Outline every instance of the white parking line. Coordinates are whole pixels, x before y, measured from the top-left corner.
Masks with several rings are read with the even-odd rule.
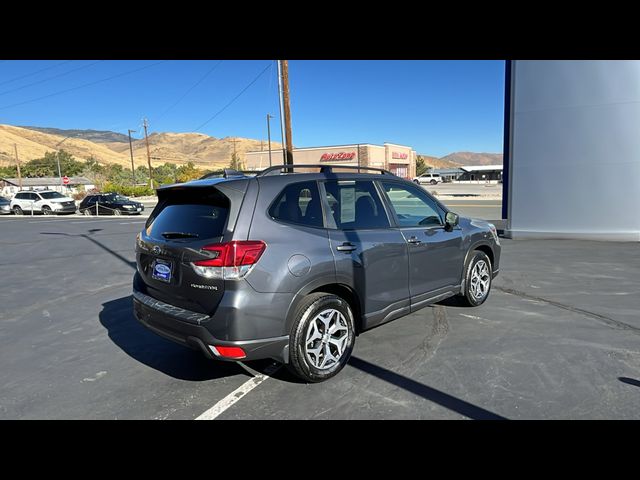
[[[218,402],[212,407],[200,415],[194,420],[213,420],[223,413],[237,402],[252,390],[265,381],[278,370],[281,368],[281,365],[275,364],[266,368],[264,374],[260,374],[251,378],[235,390]]]

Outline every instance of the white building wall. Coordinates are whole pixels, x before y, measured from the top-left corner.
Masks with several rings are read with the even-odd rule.
[[[513,61],[512,66],[512,84],[510,170],[507,234],[513,237],[581,238],[640,241],[640,103],[640,61]]]

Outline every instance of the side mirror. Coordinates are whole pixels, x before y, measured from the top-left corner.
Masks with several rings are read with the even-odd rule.
[[[451,212],[447,212],[445,218],[445,226],[449,228],[451,228],[459,224],[459,217],[460,216],[455,213]]]

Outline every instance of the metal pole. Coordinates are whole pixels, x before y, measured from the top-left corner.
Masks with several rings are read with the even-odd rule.
[[[275,118],[269,114],[267,114],[267,119],[268,135],[268,139],[269,159],[269,165],[271,168],[272,164],[272,158],[271,147],[270,128],[270,118]]]
[[[292,153],[293,146],[292,142],[291,119],[289,87],[288,72],[288,60],[281,60],[283,91],[284,118],[285,126],[286,154],[286,164],[293,165],[293,151]]]
[[[148,125],[147,119],[145,117],[143,125],[145,132],[145,137],[147,153],[148,163],[149,174],[150,188],[153,189],[153,184],[152,171],[150,154],[147,129]]]
[[[133,154],[131,133],[136,131],[128,129],[129,140],[132,171],[132,177],[133,183],[131,184],[135,187],[136,183],[135,178],[135,171]]]
[[[284,147],[285,142],[284,137],[284,123],[283,106],[282,87],[282,83],[281,68],[280,61],[277,61],[278,71],[278,77],[279,99],[280,118],[281,136],[281,141],[283,157],[283,164],[286,164],[286,159]]]
[[[16,156],[17,172],[19,184],[19,189],[22,190],[22,181],[20,165],[19,159],[18,155],[17,144],[14,143],[15,155]]]

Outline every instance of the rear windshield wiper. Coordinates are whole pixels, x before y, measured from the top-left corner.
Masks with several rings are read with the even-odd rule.
[[[198,238],[199,236],[200,235],[194,233],[176,232],[164,232],[160,235],[168,239],[187,238]]]

